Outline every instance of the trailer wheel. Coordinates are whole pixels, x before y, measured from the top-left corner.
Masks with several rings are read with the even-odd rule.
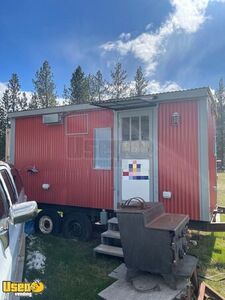
[[[38,215],[35,220],[35,226],[36,232],[40,232],[44,234],[51,234],[56,235],[59,233],[61,225],[61,218],[57,212],[58,211],[48,210],[42,210]]]
[[[77,239],[82,241],[86,241],[90,239],[92,232],[92,225],[90,220],[87,215],[83,214],[75,213],[64,217],[64,223],[63,221],[62,231],[65,238],[73,239]]]

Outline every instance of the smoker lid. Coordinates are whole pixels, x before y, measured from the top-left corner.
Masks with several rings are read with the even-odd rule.
[[[188,215],[164,213],[165,214],[163,214],[156,218],[151,222],[146,225],[146,227],[150,229],[154,229],[170,231],[175,231],[184,226],[188,223],[189,219]]]
[[[130,213],[140,214],[147,213],[145,212],[150,211],[158,207],[159,208],[163,207],[163,204],[161,203],[145,203],[145,207],[142,209],[139,207],[122,207],[117,209],[116,212],[117,213],[127,213],[131,214]]]

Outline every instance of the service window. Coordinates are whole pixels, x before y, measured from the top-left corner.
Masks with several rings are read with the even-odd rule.
[[[150,135],[149,126],[150,128],[149,120],[149,116],[147,115],[139,115],[141,116],[123,117],[122,120],[122,142],[121,147],[123,153],[145,153],[149,152],[149,133]]]
[[[7,171],[5,170],[1,170],[1,174],[3,178],[9,193],[12,204],[15,204],[17,201],[17,195],[11,180],[9,176]]]
[[[6,197],[5,193],[1,184],[0,185],[0,220],[6,218],[8,215],[9,204]]]
[[[94,129],[94,168],[97,169],[101,169],[110,170],[111,168],[111,128],[98,128]]]

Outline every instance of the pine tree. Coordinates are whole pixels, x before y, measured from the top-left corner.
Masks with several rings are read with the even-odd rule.
[[[31,99],[30,103],[29,104],[29,109],[36,109],[40,108],[40,104],[39,99],[36,93],[33,93]]]
[[[6,129],[8,126],[8,113],[10,110],[10,96],[9,91],[10,90],[6,89],[0,102],[0,159],[3,159],[5,156],[5,139]]]
[[[27,108],[27,100],[26,95],[24,92],[22,96],[21,96],[19,79],[17,75],[18,74],[13,73],[12,76],[7,85],[7,88],[4,93],[0,103],[0,158],[4,158],[5,148],[5,139],[6,129],[10,126],[8,118],[8,113]]]
[[[104,96],[104,94],[106,91],[106,83],[104,79],[103,78],[102,74],[100,70],[99,69],[94,77],[94,82],[96,98],[95,99],[96,101],[100,101],[103,100]]]
[[[128,88],[127,82],[126,84],[127,72],[122,68],[122,64],[121,63],[117,63],[114,68],[112,72],[111,70],[111,76],[112,82],[110,86],[111,90],[111,93],[112,97],[117,98],[126,97],[126,93]]]
[[[53,75],[51,71],[51,68],[48,62],[49,61],[44,61],[44,62],[40,69],[36,72],[35,77],[35,79],[33,79],[34,88],[40,104],[40,107],[44,108],[54,106],[57,104],[56,100],[55,85],[53,79]]]
[[[9,92],[9,108],[7,112],[9,111],[12,112],[17,111],[19,107],[20,91],[20,85],[18,77],[19,76],[15,73],[13,73],[11,78],[8,83],[7,88],[7,89]]]
[[[148,82],[145,78],[143,74],[141,66],[139,66],[136,71],[135,78],[134,77],[135,82],[135,86],[134,95],[136,96],[140,96],[145,94],[146,93],[146,89],[148,84]]]
[[[63,105],[70,104],[70,97],[71,97],[70,93],[70,89],[65,86],[67,85],[64,85],[63,94],[62,96],[64,100],[63,101]]]
[[[5,119],[1,122],[4,122],[5,125],[4,130],[5,132],[5,130],[9,124],[8,119],[8,113],[14,111],[12,110],[11,97],[9,89],[6,89],[3,95],[1,103],[1,107],[4,113],[4,115]],[[3,116],[3,113],[2,114]]]
[[[6,126],[6,120],[7,118],[5,109],[4,105],[3,100],[2,98],[0,101],[0,134],[1,138],[4,132],[5,132]]]
[[[89,74],[86,78],[87,83],[88,95],[88,100],[89,102],[96,101],[101,101],[103,98],[106,91],[106,84],[100,71],[100,70],[94,75]]]
[[[24,110],[28,108],[28,100],[25,92],[23,92],[22,95],[18,100],[18,109],[20,110]]]
[[[95,79],[94,75],[89,74],[86,78],[87,90],[88,98],[88,102],[94,101],[96,98],[96,94]]]
[[[0,160],[4,159],[5,153],[5,136],[7,125],[7,116],[3,100],[3,97],[0,102]]]
[[[11,109],[10,100],[10,94],[9,89],[6,89],[3,95],[2,100],[2,106],[4,109],[7,115],[8,113],[9,112],[11,111],[10,107]]]
[[[72,76],[70,83],[70,103],[73,104],[77,104],[86,103],[88,100],[88,84],[87,79],[85,76],[85,75],[80,66],[79,65],[73,73]]]
[[[225,148],[224,150],[225,144],[225,89],[223,81],[223,79],[220,79],[219,84],[219,88],[216,92],[217,102],[217,157],[221,160],[221,164],[224,168],[225,158]]]

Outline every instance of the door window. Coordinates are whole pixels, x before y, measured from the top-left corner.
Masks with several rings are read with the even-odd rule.
[[[135,116],[127,117],[122,118],[122,152],[125,153],[148,153],[150,148],[149,145],[149,133],[150,135],[149,126],[150,126],[149,121],[149,117],[150,116],[146,115]]]
[[[13,177],[16,187],[17,191],[17,194],[20,195],[21,190],[22,192],[23,185],[22,180],[18,171],[16,168],[12,168],[11,171],[11,173]]]
[[[15,204],[17,201],[17,195],[11,180],[9,176],[7,171],[6,170],[2,170],[1,173],[2,176],[6,185],[7,189],[9,193],[12,204]]]
[[[139,117],[131,117],[131,139],[132,141],[136,141],[139,140]]]
[[[0,185],[0,220],[7,217],[8,213],[9,205],[5,194],[3,188],[1,184]]]
[[[147,116],[141,116],[141,140],[144,141],[148,141],[149,139],[149,117]]]
[[[130,139],[130,119],[129,117],[127,118],[123,118],[122,121],[122,140],[125,141],[129,141]]]

